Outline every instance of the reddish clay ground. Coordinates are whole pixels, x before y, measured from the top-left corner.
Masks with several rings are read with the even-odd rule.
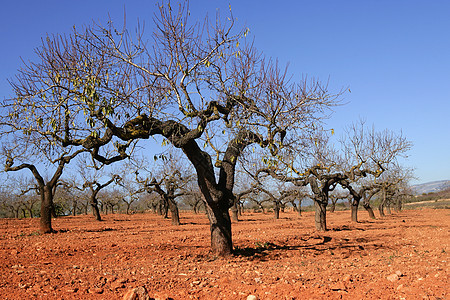
[[[237,255],[225,259],[214,257],[209,251],[209,228],[206,216],[182,213],[182,226],[177,227],[153,214],[119,215],[104,215],[105,222],[95,222],[91,216],[64,217],[54,220],[54,227],[60,232],[50,235],[37,235],[38,219],[0,219],[0,299],[120,299],[133,287],[144,286],[152,297],[162,299],[246,299],[249,294],[263,299],[447,299],[449,287],[449,269],[450,213],[448,209],[406,210],[379,220],[369,220],[365,212],[360,212],[361,223],[349,223],[350,211],[338,212],[328,215],[329,232],[318,234],[313,230],[313,213],[309,212],[300,217],[293,213],[284,213],[281,220],[273,220],[271,215],[246,213],[240,222],[233,224],[234,244],[240,249]]]

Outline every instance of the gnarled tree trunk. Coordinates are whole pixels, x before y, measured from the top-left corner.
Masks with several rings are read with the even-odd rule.
[[[171,221],[172,225],[178,225],[182,224],[180,222],[179,210],[177,204],[174,199],[168,199],[169,208],[171,213]]]
[[[52,217],[53,203],[53,197],[52,188],[47,185],[45,185],[40,187],[41,191],[41,204],[40,215],[41,213],[40,220],[40,231],[42,234],[54,232],[51,221]]]
[[[102,221],[102,220],[98,206],[98,203],[96,198],[91,196],[91,198],[90,203],[92,208],[92,212],[94,216],[97,221]]]
[[[314,200],[315,212],[315,226],[317,231],[325,231],[327,230],[326,221],[326,208],[328,203],[325,201],[320,201]]]
[[[351,218],[352,222],[358,222],[358,211],[360,200],[361,199],[354,198],[351,202]]]
[[[231,221],[230,217],[228,213],[228,208],[225,209],[220,207],[217,205],[208,205],[207,203],[206,207],[207,215],[210,223],[211,241],[211,248],[213,253],[222,256],[226,256],[231,254],[233,247],[232,242]]]
[[[372,219],[376,219],[374,212],[371,206],[370,207],[370,203],[366,201],[364,201],[363,204],[364,210],[365,208],[368,213],[370,218]]]

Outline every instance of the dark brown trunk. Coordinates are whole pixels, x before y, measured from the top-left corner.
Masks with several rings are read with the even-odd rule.
[[[221,209],[217,206],[211,205],[206,204],[206,209],[208,217],[210,223],[211,239],[211,244],[212,252],[217,255],[222,256],[226,256],[231,254],[233,249],[232,242],[231,221],[230,217],[228,213],[228,209]]]
[[[77,203],[75,200],[73,203],[73,208],[72,215],[75,216],[76,216],[77,204]]]
[[[372,208],[368,202],[364,202],[363,204],[364,210],[365,208],[368,213],[370,218],[372,219],[376,219],[374,212]]]
[[[360,200],[358,199],[353,199],[351,202],[351,221],[354,222],[358,222],[358,212],[359,204]]]
[[[298,215],[301,216],[302,214],[302,208],[301,210],[302,206],[302,200],[299,200],[298,209]]]
[[[383,198],[380,203],[378,207],[379,213],[380,213],[380,217],[384,217],[385,215],[384,210],[384,206],[386,202],[386,190],[384,187],[382,191]]]
[[[378,207],[379,212],[380,216],[380,217],[384,217],[385,215],[384,210],[384,206],[383,202],[381,202]]]
[[[314,201],[315,211],[315,226],[317,231],[325,231],[327,230],[326,221],[326,212],[327,202],[323,201]]]
[[[94,216],[97,221],[102,221],[100,213],[98,206],[97,200],[94,195],[94,197],[91,197],[91,199],[90,203],[92,208],[92,212]]]
[[[238,203],[236,201],[233,206],[231,208],[232,216],[232,220],[236,222],[240,221],[239,220],[238,209],[239,211],[238,207]]]
[[[169,206],[167,202],[168,201],[162,200],[162,210],[163,208],[162,214],[165,219],[168,219]]]
[[[51,221],[52,221],[53,198],[52,189],[52,188],[46,185],[41,189],[41,206],[40,215],[41,213],[40,220],[40,230],[41,234],[51,233],[54,232]]]
[[[402,197],[397,197],[395,208],[396,212],[401,212],[402,208]]]
[[[298,209],[296,204],[293,200],[291,203],[294,211],[297,212],[298,212]]]
[[[171,212],[171,219],[172,225],[180,225],[181,223],[180,224],[179,210],[175,200],[171,199],[168,200],[170,210]]]
[[[52,203],[51,212],[51,214],[53,218],[57,218],[57,215],[54,203]]]
[[[274,219],[279,219],[280,217],[280,207],[278,203],[278,202],[275,201],[274,204]]]
[[[335,212],[336,204],[336,202],[332,201],[331,204],[330,208],[330,212],[333,213]]]
[[[162,201],[159,201],[157,207],[157,214],[161,216],[163,215],[163,210]]]
[[[234,164],[239,153],[232,153],[239,150],[240,145],[236,145],[233,141],[233,147],[229,147],[224,156],[223,161],[223,165],[220,171],[218,184],[216,181],[214,170],[210,156],[199,148],[195,141],[189,141],[183,148],[183,150],[196,169],[198,185],[202,194],[206,212],[210,223],[211,241],[211,247],[213,255],[224,256],[231,255],[233,250],[231,224],[231,219],[229,213],[229,209],[232,205],[232,189],[234,181]]]

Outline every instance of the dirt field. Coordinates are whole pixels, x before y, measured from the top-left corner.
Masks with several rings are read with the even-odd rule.
[[[360,223],[351,224],[349,211],[328,213],[328,233],[316,234],[313,227],[313,213],[309,212],[300,217],[295,213],[281,213],[281,220],[273,220],[271,214],[246,213],[239,222],[233,224],[234,243],[238,250],[236,255],[226,259],[214,257],[209,251],[209,228],[206,216],[181,212],[183,226],[171,226],[169,221],[153,214],[119,215],[106,215],[103,222],[95,222],[92,216],[65,217],[54,220],[54,227],[59,233],[42,236],[37,234],[38,219],[0,219],[0,299],[121,299],[131,288],[145,286],[151,299],[246,299],[250,295],[263,299],[447,299],[449,290],[450,214],[449,209],[424,209],[405,211],[376,220],[369,220],[366,212],[360,211]]]

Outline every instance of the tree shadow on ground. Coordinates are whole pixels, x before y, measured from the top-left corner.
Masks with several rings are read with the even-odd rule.
[[[357,240],[344,239],[334,240],[328,236],[323,236],[319,238],[312,236],[314,237],[306,237],[301,239],[304,243],[311,239],[321,239],[317,243],[300,245],[279,245],[272,242],[257,242],[254,247],[243,247],[245,248],[236,247],[233,254],[237,257],[244,257],[252,259],[269,260],[280,255],[282,251],[307,251],[315,253],[323,253],[324,251],[348,253],[351,255],[356,254],[360,254],[366,251],[371,251],[383,248],[390,248],[380,242],[378,244],[366,239],[355,239]]]

